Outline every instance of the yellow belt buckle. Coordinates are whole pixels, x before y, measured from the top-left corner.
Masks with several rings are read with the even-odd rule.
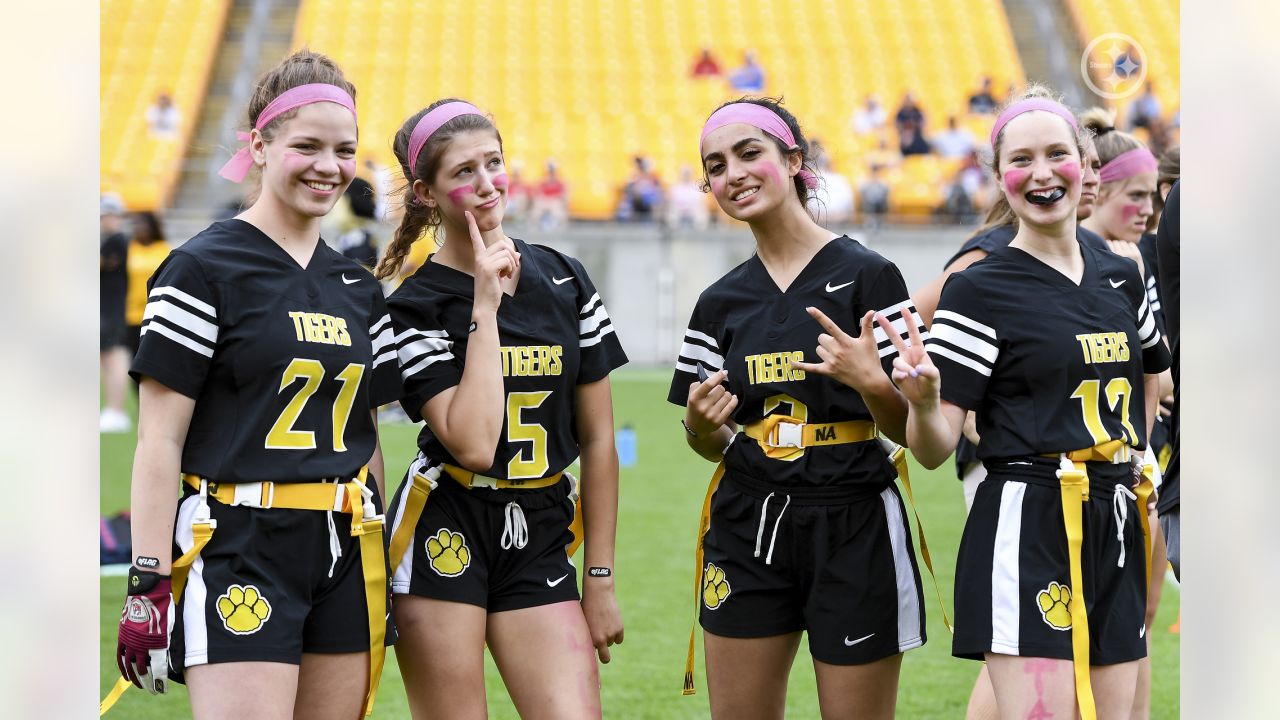
[[[776,448],[793,448],[798,449],[803,447],[803,423],[791,422],[795,419],[784,415],[772,415],[764,419],[765,426],[763,436],[767,445]]]

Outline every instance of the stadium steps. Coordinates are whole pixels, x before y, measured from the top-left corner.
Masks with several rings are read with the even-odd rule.
[[[1044,83],[1063,94],[1068,104],[1078,108],[1092,99],[1079,72],[1079,61],[1084,48],[1064,0],[1004,0],[1005,11],[1025,70],[1027,80]]]
[[[244,107],[256,79],[288,53],[298,6],[298,0],[235,0],[230,12],[195,135],[187,151],[173,208],[179,217],[192,212],[208,217],[209,213],[236,198],[241,189],[217,176],[217,172],[236,147],[234,130],[243,130],[247,120],[243,117]],[[254,37],[249,33],[256,11],[265,20]],[[242,72],[248,80],[243,92],[237,92],[237,81]]]

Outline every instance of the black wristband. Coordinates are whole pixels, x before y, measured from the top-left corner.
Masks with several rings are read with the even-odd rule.
[[[159,567],[159,559],[152,557],[139,555],[135,560],[134,564],[136,567],[154,570]]]
[[[612,573],[611,569],[607,567],[589,567],[587,573],[588,576],[593,577],[611,577]]]
[[[146,570],[141,570],[136,567],[131,567],[128,578],[127,595],[140,595],[147,594],[158,585],[161,580],[171,578],[169,576]]]
[[[694,438],[698,438],[699,436],[688,424],[684,418],[681,418],[681,423],[684,428],[686,432],[689,436]]]

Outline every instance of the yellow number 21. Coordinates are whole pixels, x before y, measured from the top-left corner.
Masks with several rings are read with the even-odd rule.
[[[294,426],[306,403],[319,387],[324,375],[324,367],[318,360],[295,357],[286,368],[282,375],[279,389],[281,393],[300,378],[304,381],[302,387],[295,393],[274,423],[266,437],[265,449],[314,449],[316,445],[314,430],[295,430]],[[332,428],[333,448],[334,452],[345,452],[347,448],[344,441],[345,431],[364,370],[364,364],[350,363],[336,377],[343,384],[335,399],[332,411]]]

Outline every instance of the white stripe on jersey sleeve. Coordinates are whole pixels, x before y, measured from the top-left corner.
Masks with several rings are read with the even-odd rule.
[[[994,340],[998,339],[995,330],[991,327],[954,312],[946,310],[937,310],[934,315],[934,320],[935,324],[939,320],[948,320],[968,328],[982,333]]]
[[[217,325],[202,318],[182,307],[171,302],[165,296],[161,296],[147,303],[143,319],[144,324],[156,317],[160,317],[189,332],[210,345],[217,345],[218,329]]]
[[[390,349],[380,355],[375,357],[371,367],[376,368],[385,362],[397,359],[397,353],[394,349]]]
[[[150,332],[155,332],[168,338],[206,357],[212,358],[214,349],[175,331],[162,324],[155,322],[150,322],[141,327],[140,337]]]
[[[984,338],[971,334],[960,328],[946,323],[935,323],[932,332],[933,341],[940,341],[964,350],[981,358],[989,364],[994,365],[999,353],[999,349]],[[927,349],[932,353],[937,345],[930,342]]]
[[[700,345],[695,345],[688,342],[684,342],[681,347],[679,354],[681,358],[704,362],[709,371],[713,373],[723,368],[724,361],[723,357]],[[691,367],[688,371],[696,373],[696,369]]]
[[[406,381],[414,375],[433,364],[440,361],[452,359],[454,357],[451,352],[438,355],[429,355],[422,358],[422,360],[411,367],[402,370],[402,379]]]
[[[954,361],[972,369],[982,375],[989,377],[992,372],[992,368],[986,366],[981,363],[935,343],[928,343],[926,349],[932,355],[946,357]]]
[[[610,318],[603,303],[599,303],[595,308],[590,315],[579,320],[579,329],[580,337],[585,337],[590,335],[598,330],[602,324],[609,322]]]
[[[685,332],[686,339],[692,339],[701,341],[709,345],[711,348],[718,349],[718,342],[713,337],[690,328]]]
[[[601,303],[601,299],[598,292],[592,296],[582,308],[580,308],[579,315],[585,315],[592,311],[597,303]]]
[[[1161,305],[1158,294],[1158,290],[1154,276],[1148,277],[1146,289],[1148,302],[1150,307],[1153,312],[1157,312],[1161,310]]]
[[[1155,323],[1154,314],[1152,313],[1145,297],[1143,297],[1140,304],[1138,316],[1139,320],[1139,336],[1141,340],[1142,349],[1146,349],[1151,347],[1160,340],[1160,334]]]
[[[370,335],[372,339],[372,344],[371,353],[376,356],[380,355],[386,349],[394,346],[396,339],[394,329],[389,325],[390,319],[390,315],[384,315],[383,319],[374,324],[370,329]]]
[[[436,362],[453,358],[452,349],[454,342],[447,340],[447,330],[431,330],[423,331],[410,328],[395,338],[399,346],[397,352],[399,363],[402,367],[402,379],[407,380],[418,372]],[[411,366],[410,365],[415,359],[419,361]],[[419,338],[409,342],[413,338]]]
[[[386,314],[370,327],[369,332],[371,336],[377,335],[382,330],[384,326],[388,325],[391,321],[390,314]]]
[[[911,346],[910,336],[906,322],[906,316],[911,316],[922,342],[928,340],[930,335],[923,322],[921,317],[915,309],[910,299],[876,312],[890,322],[890,326],[896,332],[906,345]],[[889,337],[876,321],[873,325],[873,338],[877,344],[879,357],[883,358],[896,352],[896,348]],[[897,319],[893,319],[894,314],[898,315]]]
[[[216,322],[217,316],[214,307],[175,287],[169,286],[154,287],[148,295],[149,302],[167,295],[175,298],[181,301],[207,316],[208,320]]]
[[[610,324],[599,330],[598,334],[593,337],[585,339],[580,339],[579,348],[584,348],[593,346],[601,342],[605,336],[614,332],[614,327]],[[601,311],[603,311],[604,307],[601,307]]]

